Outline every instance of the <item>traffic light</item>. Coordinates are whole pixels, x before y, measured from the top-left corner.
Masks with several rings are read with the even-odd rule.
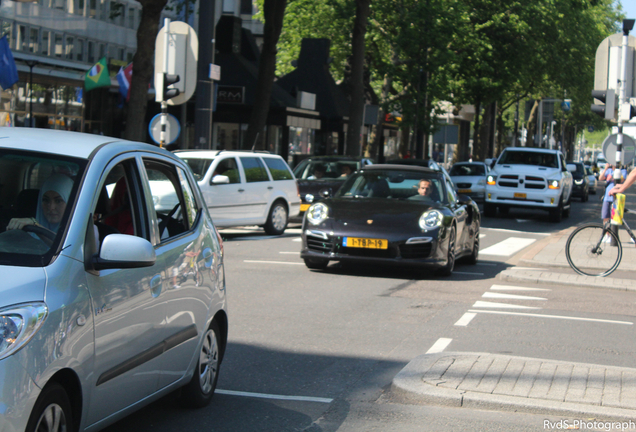
[[[616,103],[615,90],[611,89],[604,90],[592,90],[592,96],[600,101],[605,103],[605,105],[599,104],[591,104],[591,111],[606,119],[611,120],[615,118]]]
[[[166,101],[179,95],[181,90],[173,86],[172,88],[169,87],[180,81],[180,76],[175,74],[157,73],[155,86],[156,94],[155,100],[158,102]]]
[[[620,112],[620,116],[622,121],[629,122],[632,118],[636,117],[636,98],[630,98],[626,103],[622,104]]]

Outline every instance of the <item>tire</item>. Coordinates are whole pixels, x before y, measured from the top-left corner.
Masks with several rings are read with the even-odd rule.
[[[566,257],[569,264],[574,271],[580,275],[595,276],[606,276],[612,273],[618,266],[622,258],[622,246],[615,233],[610,230],[605,230],[602,224],[598,223],[590,223],[581,226],[574,230],[569,237],[566,244]],[[602,241],[607,232],[612,239],[612,243],[606,243]]]
[[[488,203],[484,203],[484,215],[487,217],[496,217],[496,206],[493,204]]]
[[[329,259],[311,258],[304,258],[304,260],[306,267],[310,269],[323,270],[327,267],[329,263]]]
[[[181,402],[183,406],[193,408],[201,408],[206,406],[210,403],[215,391],[218,379],[221,360],[220,355],[221,351],[220,342],[220,331],[217,323],[213,321],[203,338],[204,339],[199,352],[199,356],[192,379],[187,385],[182,388],[180,396]]]
[[[288,221],[288,215],[287,208],[282,201],[276,201],[272,206],[270,210],[266,224],[264,226],[265,232],[270,235],[282,235],[286,228]]]
[[[562,198],[561,198],[558,205],[555,209],[551,209],[549,213],[549,217],[551,222],[558,223],[562,221],[563,217],[563,203]]]
[[[56,432],[69,432],[74,430],[73,417],[70,401],[66,392],[62,386],[56,383],[52,383],[44,388],[37,400],[29,419],[26,429],[27,432],[45,431]]]
[[[466,258],[466,262],[473,265],[477,264],[479,252],[480,243],[479,236],[479,225],[477,225],[477,227],[475,231],[475,236],[473,245],[473,249],[470,255]]]
[[[447,256],[447,264],[442,267],[438,270],[438,274],[441,276],[447,277],[451,276],[454,269],[455,259],[455,251],[456,233],[456,229],[454,225],[450,228]]]

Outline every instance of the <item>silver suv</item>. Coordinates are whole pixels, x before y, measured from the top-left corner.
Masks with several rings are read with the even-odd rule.
[[[175,154],[186,162],[192,170],[205,199],[207,206],[216,226],[221,227],[252,225],[263,226],[267,234],[278,235],[284,234],[289,218],[299,215],[301,205],[297,182],[287,163],[279,155],[257,152],[194,150],[177,151]]]

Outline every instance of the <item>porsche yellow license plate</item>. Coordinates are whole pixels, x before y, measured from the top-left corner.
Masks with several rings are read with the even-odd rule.
[[[460,194],[464,194],[471,193],[471,189],[459,189],[458,192]]]
[[[522,199],[526,199],[526,193],[514,193],[514,198]]]
[[[388,240],[384,239],[357,238],[357,237],[343,237],[343,246],[347,247],[358,248],[381,249],[388,249]]]
[[[310,206],[310,204],[301,204],[300,209],[301,212],[307,211],[307,210]]]

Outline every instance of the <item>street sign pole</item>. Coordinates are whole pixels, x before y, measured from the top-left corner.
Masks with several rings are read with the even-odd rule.
[[[169,48],[170,26],[170,19],[165,17],[164,24],[165,29],[164,38],[164,45],[163,72],[164,74],[168,73],[169,57]],[[161,103],[161,122],[160,143],[160,147],[163,148],[166,142],[167,113],[167,101],[164,94]]]

